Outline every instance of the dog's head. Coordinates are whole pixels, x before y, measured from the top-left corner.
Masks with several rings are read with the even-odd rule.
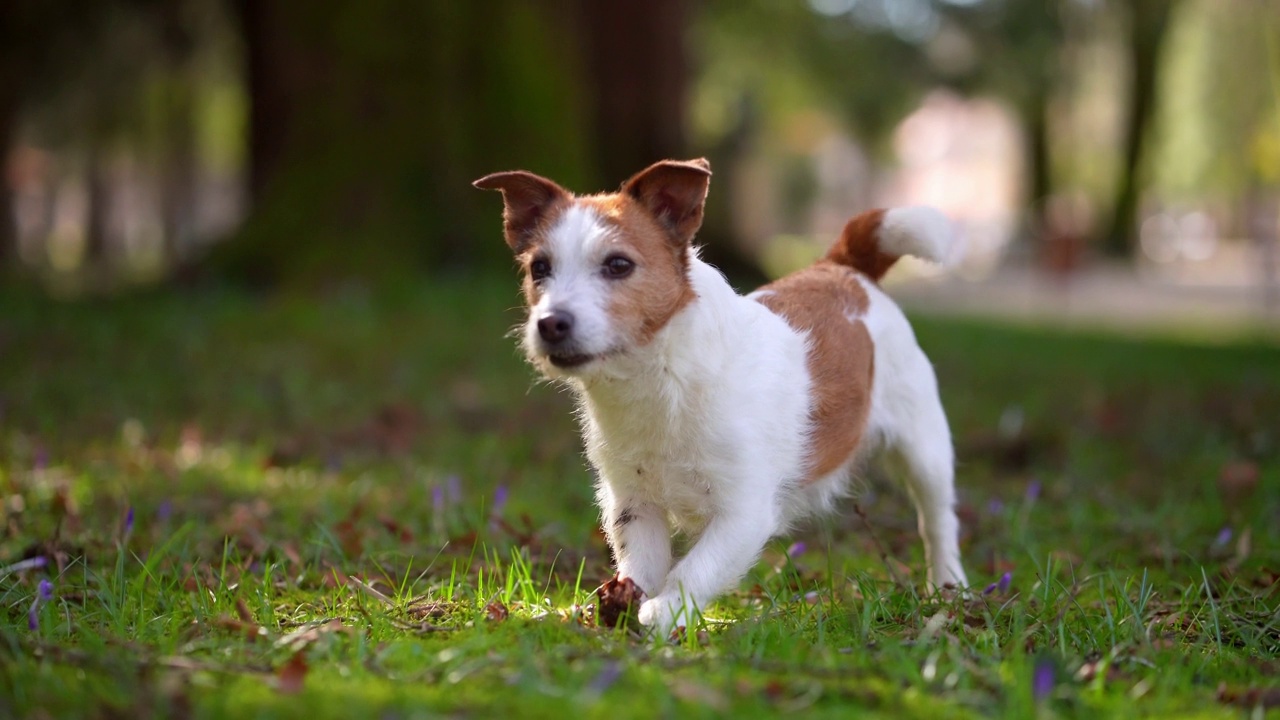
[[[529,312],[522,340],[530,360],[551,378],[596,373],[612,359],[644,346],[694,297],[688,275],[691,241],[703,220],[703,208],[711,174],[706,159],[688,161],[661,161],[635,175],[616,193],[578,197],[546,178],[522,171],[494,173],[474,182],[477,188],[500,190],[504,196],[504,236],[524,274],[524,290]]]

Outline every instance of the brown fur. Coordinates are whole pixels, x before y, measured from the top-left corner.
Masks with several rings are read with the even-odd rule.
[[[812,380],[810,460],[805,481],[812,482],[834,471],[851,458],[863,435],[869,414],[874,365],[874,348],[871,336],[862,321],[849,321],[848,316],[863,313],[870,302],[854,271],[829,260],[823,260],[810,267],[782,278],[759,289],[771,293],[759,298],[760,302],[783,318],[795,329],[807,333],[810,345],[807,361]]]
[[[856,269],[875,281],[879,281],[901,256],[881,252],[879,245],[878,232],[885,213],[885,210],[872,210],[861,214],[848,221],[839,240],[828,251],[826,259],[835,263]]]
[[[627,336],[635,339],[641,345],[646,344],[682,309],[694,299],[695,295],[688,278],[688,244],[673,242],[671,236],[639,202],[624,194],[615,194],[580,199],[582,203],[592,206],[605,221],[615,227],[615,250],[637,263],[632,276],[618,282],[616,290],[612,293],[609,311]]]
[[[688,279],[688,244],[674,242],[669,232],[636,200],[626,194],[617,193],[573,198],[570,202],[557,206],[540,219],[537,227],[517,261],[524,272],[523,290],[529,306],[537,305],[540,290],[530,277],[530,264],[538,257],[547,234],[566,210],[574,204],[590,207],[608,224],[614,228],[613,250],[637,263],[631,276],[618,281],[610,303],[610,310],[623,334],[642,345],[648,343],[676,314],[693,300],[695,295]]]

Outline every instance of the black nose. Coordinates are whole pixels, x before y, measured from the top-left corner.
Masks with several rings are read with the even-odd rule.
[[[543,340],[549,343],[559,343],[565,340],[571,335],[573,327],[573,315],[563,311],[552,311],[539,318],[537,324],[539,334]]]

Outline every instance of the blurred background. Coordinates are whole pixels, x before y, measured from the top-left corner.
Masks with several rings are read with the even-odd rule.
[[[524,167],[579,191],[607,190],[657,158],[705,155],[716,171],[703,240],[710,258],[742,286],[805,264],[836,235],[847,216],[875,205],[932,203],[956,220],[968,245],[966,260],[949,272],[907,263],[897,273],[907,305],[966,312],[1226,326],[1276,326],[1280,307],[1280,0],[654,0],[603,4],[589,0],[494,0],[460,3],[413,0],[6,0],[0,7],[0,138],[6,150],[0,197],[0,277],[67,297],[214,277],[265,287],[395,282],[397,278],[510,272],[496,197],[471,189],[470,180],[492,171]]]

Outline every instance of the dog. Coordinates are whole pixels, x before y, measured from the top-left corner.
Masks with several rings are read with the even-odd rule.
[[[499,172],[474,181],[477,188],[502,191],[504,238],[521,266],[528,317],[520,332],[527,359],[547,378],[567,384],[576,395],[588,458],[598,474],[596,493],[603,529],[616,559],[618,578],[629,578],[645,593],[637,619],[662,634],[690,625],[699,610],[740,581],[768,542],[804,517],[830,510],[868,459],[895,458],[917,511],[931,589],[967,586],[958,546],[953,447],[933,370],[904,315],[877,283],[902,254],[940,262],[949,259],[954,244],[946,218],[928,207],[876,210],[854,217],[822,260],[742,297],[692,244],[702,220],[712,170],[706,159],[658,162],[629,178],[617,193],[577,196],[548,179],[523,171]],[[694,541],[682,559],[673,558],[672,533],[679,530]]]

